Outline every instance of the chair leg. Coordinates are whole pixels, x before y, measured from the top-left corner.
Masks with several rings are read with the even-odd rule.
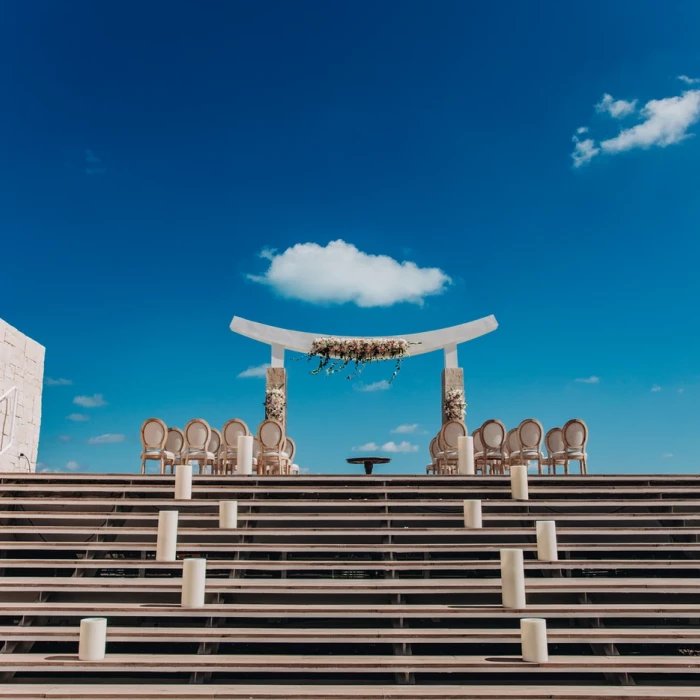
[[[142,461],[141,474],[145,474],[146,472],[146,461],[145,457]]]

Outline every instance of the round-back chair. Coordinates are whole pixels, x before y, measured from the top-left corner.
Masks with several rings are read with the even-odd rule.
[[[189,464],[191,460],[196,460],[199,465],[199,474],[205,473],[207,464],[211,464],[213,472],[216,459],[216,455],[208,450],[208,446],[211,438],[211,429],[208,423],[204,419],[196,418],[189,421],[185,427],[184,431],[186,447],[183,457],[183,462]]]
[[[556,466],[560,464],[563,466],[565,461],[563,457],[565,449],[562,432],[562,428],[556,427],[549,430],[546,434],[544,440],[547,456],[544,462],[547,466],[549,474],[556,474]]]
[[[245,422],[238,418],[234,418],[227,421],[222,428],[222,444],[219,453],[219,468],[222,473],[227,474],[233,474],[236,468],[238,452],[238,437],[251,435],[249,429]]]
[[[168,457],[165,450],[165,446],[167,439],[167,426],[163,421],[157,418],[149,418],[141,425],[140,435],[142,446],[142,450],[141,457],[142,461],[141,474],[146,473],[146,460],[155,460],[160,461],[160,473],[165,474],[165,464]]]
[[[579,461],[580,473],[587,474],[587,466],[586,462],[587,458],[586,449],[588,434],[587,426],[583,420],[579,419],[572,419],[565,424],[562,429],[562,436],[564,444],[564,473],[568,475],[568,469],[569,461]]]
[[[174,466],[182,460],[183,452],[185,445],[185,439],[183,431],[176,427],[172,427],[167,429],[167,437],[165,445],[166,452],[171,454],[173,458],[166,457],[165,463],[166,467],[170,466],[170,473],[174,473]]]
[[[529,418],[522,421],[518,428],[518,437],[520,444],[520,448],[519,453],[520,463],[528,464],[532,461],[537,461],[538,475],[542,475],[542,463],[543,459],[542,450],[542,442],[544,431],[541,423],[537,420],[533,418]],[[510,463],[514,463],[512,459]]]
[[[288,454],[282,450],[285,442],[285,434],[283,426],[279,421],[272,419],[266,419],[260,425],[258,431],[258,437],[261,453],[258,462],[258,474],[283,474],[285,467],[285,463],[288,459]]]
[[[444,423],[437,439],[437,445],[439,449],[437,461],[438,471],[439,474],[445,474],[456,473],[458,460],[458,437],[467,435],[467,428],[464,422],[457,420],[451,420]]]
[[[500,473],[504,473],[504,462],[505,460],[504,447],[507,431],[503,423],[496,419],[489,419],[481,427],[480,437],[484,448],[484,458],[488,464],[490,464],[493,471]]]
[[[431,463],[426,466],[426,474],[433,474],[437,473],[437,464],[438,450],[437,441],[438,439],[436,435],[431,441],[429,445],[429,452],[431,459]]]

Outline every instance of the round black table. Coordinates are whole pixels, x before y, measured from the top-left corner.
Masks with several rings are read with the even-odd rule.
[[[354,458],[348,458],[346,461],[351,464],[364,464],[365,472],[368,475],[372,474],[373,466],[376,464],[385,464],[390,462],[391,458],[379,457],[358,457]]]

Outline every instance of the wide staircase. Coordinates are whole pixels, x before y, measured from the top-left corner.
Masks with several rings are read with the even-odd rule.
[[[700,698],[700,478],[693,476],[606,476],[530,477],[528,501],[513,501],[508,477],[195,477],[192,500],[175,500],[173,476],[38,474],[0,477],[0,675],[0,698],[147,699],[307,699],[418,700],[493,699]],[[206,606],[193,609],[180,608],[182,562],[155,562],[158,512],[179,510],[178,558],[204,557],[207,561]],[[522,610],[501,605],[499,549],[518,548],[525,552],[527,606]],[[541,664],[522,661],[519,624],[525,616],[547,619],[550,660]],[[77,655],[80,619],[88,617],[108,618],[107,657],[102,661],[80,661]],[[560,561],[537,561],[535,522],[556,520]],[[463,499],[482,499],[483,529],[464,529]],[[238,529],[219,530],[218,501],[238,500]]]

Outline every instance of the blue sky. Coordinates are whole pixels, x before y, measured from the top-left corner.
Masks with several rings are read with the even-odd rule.
[[[511,427],[533,415],[550,428],[578,415],[589,423],[591,471],[695,471],[700,391],[699,279],[700,85],[699,3],[615,2],[464,3],[106,2],[35,0],[30,3],[0,1],[0,83],[5,87],[0,132],[0,236],[3,246],[0,316],[46,346],[46,377],[61,381],[45,387],[40,455],[44,468],[131,472],[139,469],[139,426],[151,414],[179,427],[196,415],[217,426],[237,415],[254,427],[261,420],[264,380],[236,375],[269,360],[268,348],[229,332],[232,315],[301,330],[352,335],[408,334],[496,314],[498,331],[459,348],[465,374],[470,429],[495,416]],[[340,473],[357,445],[409,442],[385,472],[423,471],[429,440],[439,427],[441,355],[411,358],[389,390],[359,391],[390,376],[389,366],[373,367],[357,382],[308,375],[309,365],[289,359],[289,434],[297,440],[299,464],[315,472]],[[401,426],[418,426],[413,433],[391,433]]]

